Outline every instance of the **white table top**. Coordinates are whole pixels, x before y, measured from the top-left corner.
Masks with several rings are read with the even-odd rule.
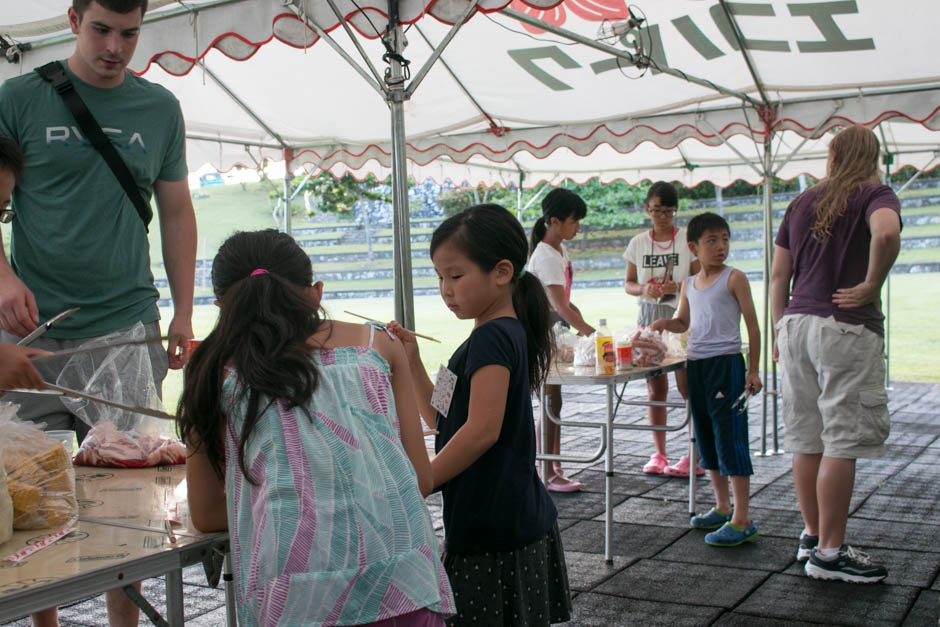
[[[606,385],[622,383],[645,378],[683,369],[686,363],[685,358],[667,358],[662,364],[650,367],[637,367],[627,370],[618,370],[612,375],[597,375],[594,366],[580,367],[575,367],[570,364],[553,364],[550,368],[545,383],[551,385]]]

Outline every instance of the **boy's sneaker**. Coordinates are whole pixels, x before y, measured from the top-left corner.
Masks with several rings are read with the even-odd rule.
[[[805,562],[810,558],[819,541],[819,535],[809,535],[802,532],[799,539],[799,544],[796,558],[798,562]]]
[[[675,477],[688,477],[690,470],[690,461],[688,456],[682,456],[679,461],[675,464],[667,466],[663,469],[663,474]],[[705,474],[705,470],[698,464],[696,466],[696,475],[701,476]]]
[[[690,521],[690,526],[700,529],[707,530],[717,529],[732,519],[732,513],[725,514],[713,507],[707,514],[700,514],[692,517]]]
[[[824,560],[818,555],[818,551],[814,549],[805,566],[805,571],[808,576],[815,579],[832,580],[839,580],[856,583],[874,583],[882,581],[888,575],[887,570],[883,565],[873,563],[869,555],[843,543],[836,558],[831,560]]]
[[[658,453],[654,453],[650,458],[649,462],[647,462],[643,468],[643,472],[647,474],[663,474],[664,470],[668,464],[668,459],[664,456]]]
[[[758,533],[755,525],[751,521],[746,528],[737,526],[729,521],[720,528],[705,535],[704,541],[711,546],[724,547],[731,547],[740,545],[744,543],[752,541],[758,538]]]

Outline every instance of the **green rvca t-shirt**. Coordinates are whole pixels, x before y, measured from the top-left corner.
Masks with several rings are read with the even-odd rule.
[[[96,337],[141,322],[147,323],[159,319],[146,230],[134,206],[99,153],[84,138],[74,118],[52,86],[33,72],[0,84],[0,132],[19,144],[26,156],[26,172],[14,189],[11,203],[17,214],[12,224],[11,255],[14,270],[36,297],[41,322],[72,306],[81,310],[50,329],[46,336],[56,338]],[[177,181],[186,177],[184,125],[178,101],[168,90],[127,72],[120,87],[98,88],[79,81],[62,62],[76,89],[129,168],[144,199],[150,201],[156,180]]]

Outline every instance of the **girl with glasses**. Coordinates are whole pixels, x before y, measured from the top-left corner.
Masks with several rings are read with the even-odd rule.
[[[623,256],[626,261],[625,292],[640,298],[639,326],[648,326],[659,318],[672,318],[678,304],[679,285],[689,276],[699,271],[699,263],[687,247],[686,230],[673,224],[678,205],[677,191],[673,185],[663,180],[653,184],[648,191],[644,207],[652,222],[652,229],[631,238]],[[652,431],[653,439],[656,450],[642,470],[648,474],[666,474],[672,476],[688,476],[690,466],[688,456],[682,456],[677,464],[669,465],[666,454],[665,431]],[[648,398],[652,401],[665,401],[668,393],[668,381],[666,375],[647,378]],[[651,425],[666,425],[666,409],[662,407],[650,407],[648,416]],[[676,386],[684,398],[687,394],[685,370],[675,371]],[[696,468],[697,474],[705,474],[702,469]]]

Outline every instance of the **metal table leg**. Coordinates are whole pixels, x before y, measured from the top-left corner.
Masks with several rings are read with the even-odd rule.
[[[687,399],[686,407],[689,435],[689,451],[688,456],[690,461],[689,484],[689,513],[690,519],[696,515],[696,486],[698,465],[696,439],[694,427],[691,418],[691,408],[690,403]]]
[[[227,622],[228,627],[237,627],[237,622],[235,604],[235,592],[234,579],[230,552],[226,552],[224,557],[223,570],[223,583],[225,595]]]
[[[612,498],[613,464],[613,434],[614,412],[613,400],[615,384],[611,383],[606,386],[607,394],[607,427],[605,436],[607,440],[606,444],[605,467],[605,559],[608,565],[612,565]]]
[[[183,595],[182,569],[175,569],[167,572],[166,577],[167,622],[170,626],[184,626]]]

